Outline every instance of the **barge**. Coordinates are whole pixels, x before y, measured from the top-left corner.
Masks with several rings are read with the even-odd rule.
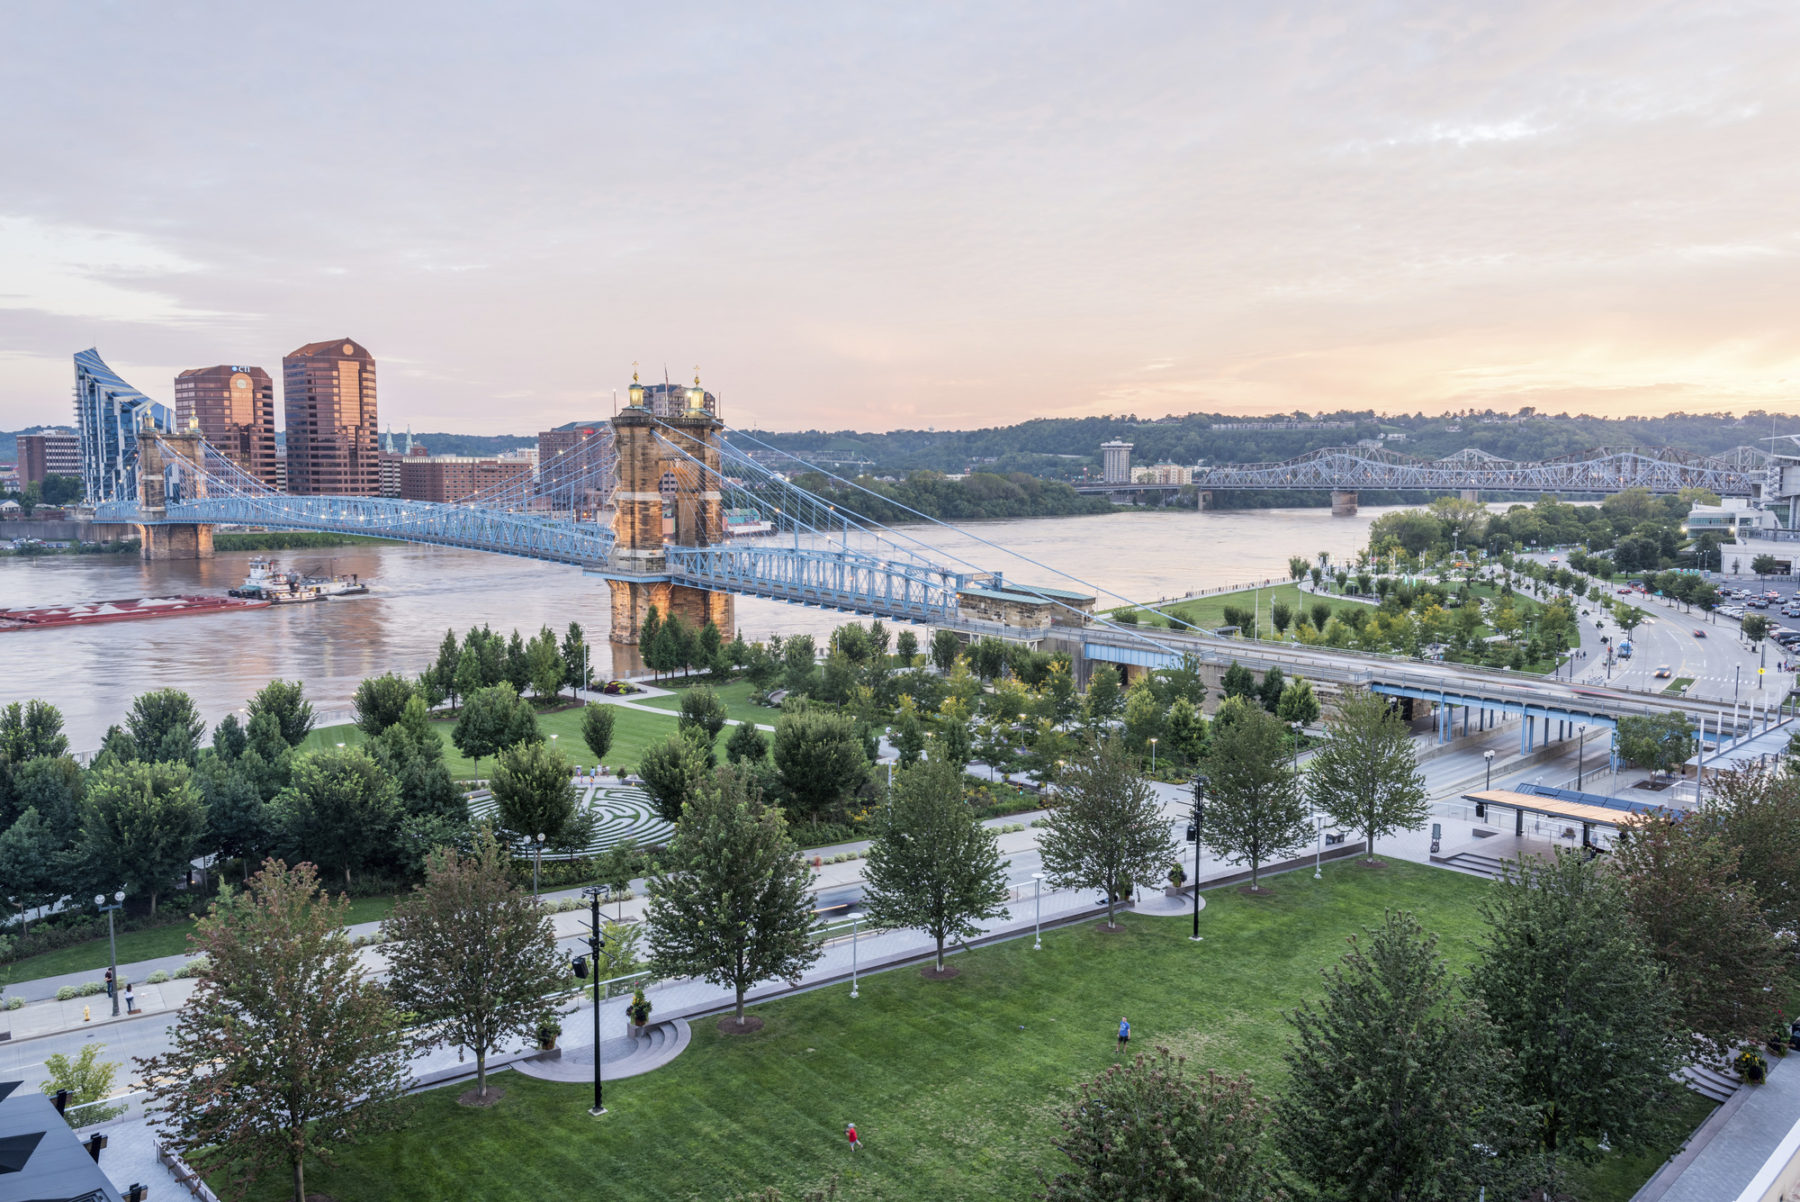
[[[209,614],[267,607],[269,601],[202,595],[177,595],[162,597],[75,603],[63,605],[0,610],[0,632],[73,626],[119,621]]]

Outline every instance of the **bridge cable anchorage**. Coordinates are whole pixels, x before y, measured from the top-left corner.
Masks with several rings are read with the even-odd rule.
[[[346,495],[294,495],[274,491],[202,440],[197,461],[162,435],[155,436],[167,458],[162,495],[148,514],[139,500],[103,502],[95,508],[98,519],[146,524],[233,524],[354,534],[493,552],[584,566],[607,563],[614,543],[613,531],[597,524],[563,521],[549,516],[474,505]]]
[[[1767,451],[1743,445],[1721,456],[1701,456],[1675,448],[1600,448],[1543,461],[1511,461],[1471,447],[1433,461],[1382,448],[1378,450],[1355,447],[1323,448],[1279,462],[1216,464],[1194,474],[1190,484],[1200,490],[1332,490],[1441,491],[1471,489],[1488,491],[1611,494],[1635,487],[1665,494],[1696,487],[1724,495],[1751,496],[1766,474]],[[1082,485],[1084,492],[1106,491],[1108,484]],[[1134,487],[1128,483],[1113,483],[1111,489]]]
[[[1111,590],[1100,587],[885,496],[854,481],[825,470],[787,451],[776,448],[748,433],[722,423],[729,438],[740,435],[749,441],[793,460],[808,469],[917,516],[921,519],[1025,562],[1039,569],[1135,607],[1137,603]],[[1057,598],[1035,591],[1028,585],[1007,585],[1076,616],[1082,625],[1099,625],[1176,657],[1185,654],[1136,629],[1102,616],[1082,611]],[[981,575],[992,575],[991,571],[911,536],[849,511],[860,522],[918,545],[936,556],[947,557]],[[721,455],[730,457],[758,475],[773,476],[774,472],[725,442],[721,442]],[[1202,636],[1213,639],[1212,633],[1183,622]]]

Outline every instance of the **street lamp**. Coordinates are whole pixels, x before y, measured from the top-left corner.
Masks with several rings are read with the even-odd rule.
[[[1040,871],[1032,874],[1035,885],[1034,945],[1033,950],[1042,950],[1041,937],[1041,889],[1045,874]]]
[[[1491,775],[1492,765],[1495,754],[1494,750],[1490,749],[1485,751],[1484,756],[1486,767],[1486,783],[1485,788],[1491,790]]]
[[[539,870],[541,862],[541,848],[546,839],[546,834],[539,832],[534,839],[534,882],[533,891],[535,900],[538,896],[539,890]]]
[[[1199,895],[1201,839],[1205,812],[1203,796],[1209,781],[1205,774],[1197,774],[1192,781],[1193,801],[1191,833],[1195,848],[1193,931],[1191,941],[1203,941],[1199,931],[1199,920],[1200,900]]]
[[[858,925],[865,915],[860,912],[853,911],[847,916],[852,922],[852,950],[853,954],[852,963],[852,988],[850,996],[853,1000],[858,997],[857,962],[857,945]]]
[[[105,894],[95,896],[95,904],[100,911],[107,913],[111,961],[109,973],[109,990],[112,1000],[112,1015],[116,1018],[119,1014],[119,994],[116,945],[113,912],[122,909],[125,892],[121,889],[113,895],[114,905],[108,905]]]
[[[603,1103],[603,1087],[601,1031],[601,1009],[599,955],[605,943],[599,908],[602,894],[606,888],[602,886],[589,886],[581,891],[590,903],[590,929],[588,941],[594,973],[594,1038],[595,1042],[594,1105],[589,1111],[590,1115],[597,1117],[606,1113]]]
[[[1148,741],[1150,745],[1152,754],[1151,772],[1154,776],[1156,765],[1156,749],[1158,741],[1157,737],[1151,737]]]
[[[1323,832],[1327,816],[1317,813],[1314,817],[1317,829],[1317,839],[1315,859],[1315,880],[1322,879],[1322,854]],[[1371,847],[1371,857],[1374,851]]]

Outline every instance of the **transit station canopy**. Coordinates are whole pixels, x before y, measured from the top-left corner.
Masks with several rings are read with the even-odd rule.
[[[1606,805],[1504,789],[1492,789],[1465,794],[1464,799],[1577,822],[1621,828],[1640,822],[1658,812],[1658,808],[1641,806],[1637,803]]]

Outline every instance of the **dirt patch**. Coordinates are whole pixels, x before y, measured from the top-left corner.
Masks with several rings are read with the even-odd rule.
[[[1377,858],[1360,858],[1356,861],[1359,865],[1367,869],[1383,869],[1387,867],[1386,862]]]
[[[741,1026],[734,1016],[729,1015],[720,1019],[717,1024],[717,1029],[721,1034],[732,1035],[746,1035],[754,1033],[763,1029],[765,1024],[762,1018],[755,1016],[746,1016]]]
[[[948,980],[960,976],[960,969],[956,966],[947,964],[940,969],[934,964],[927,964],[921,968],[920,974],[924,979],[936,981]]]
[[[1128,930],[1123,924],[1109,924],[1105,921],[1101,921],[1095,925],[1095,930],[1103,934],[1122,934]]]
[[[490,1108],[505,1097],[505,1089],[490,1086],[484,1093],[472,1088],[460,1094],[457,1100],[459,1105],[474,1108]]]
[[[1273,890],[1259,886],[1254,887],[1246,885],[1239,887],[1237,891],[1242,895],[1247,897],[1264,898],[1275,896]]]

